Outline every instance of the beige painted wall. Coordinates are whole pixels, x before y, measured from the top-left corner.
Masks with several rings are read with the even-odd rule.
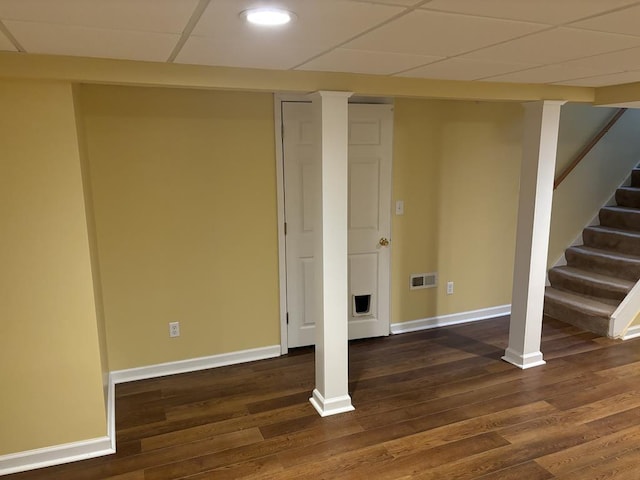
[[[614,193],[640,159],[640,144],[637,126],[640,122],[640,111],[630,109],[623,116],[554,192],[548,260],[548,267],[553,266],[563,254],[565,249],[581,234],[583,228],[587,225]],[[580,104],[568,104],[563,106],[561,112],[557,166],[557,172],[569,163],[573,158],[606,123],[613,114],[614,109],[596,107]]]
[[[105,311],[110,370],[116,370],[279,344],[277,217],[273,101],[271,94],[260,94],[129,87],[82,86],[80,94],[90,172]],[[181,337],[169,339],[168,322],[180,321]]]
[[[1,81],[0,89],[0,143],[2,150],[0,161],[0,313],[3,330],[0,340],[0,383],[2,390],[0,405],[0,455],[98,437],[106,435],[105,405],[102,394],[100,357],[79,157],[71,87],[62,83]]]
[[[405,201],[405,215],[393,217],[392,292],[392,323],[400,322],[508,304],[511,298],[521,147],[522,110],[519,104],[414,100],[398,99],[395,106],[393,198]],[[437,289],[409,290],[410,273],[438,272],[439,282]],[[446,295],[446,281],[454,281],[454,295]]]

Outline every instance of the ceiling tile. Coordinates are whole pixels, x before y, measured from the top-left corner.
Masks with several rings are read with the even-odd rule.
[[[615,74],[597,76],[593,77],[574,80],[570,80],[562,82],[556,82],[556,84],[568,85],[575,86],[596,87],[612,85],[616,85],[635,82],[640,82],[640,70],[636,71],[623,72]]]
[[[408,77],[459,80],[474,80],[527,68],[531,67],[531,65],[497,63],[456,58],[450,58],[405,72],[399,75]]]
[[[574,23],[570,26],[574,27],[607,32],[640,36],[640,31],[638,28],[640,21],[640,4],[633,7],[593,18]]]
[[[298,67],[298,70],[348,72],[368,74],[386,75],[391,74],[436,61],[443,57],[436,57],[378,52],[344,49],[337,49],[332,51]]]
[[[568,66],[583,68],[588,68],[596,71],[600,74],[608,74],[631,70],[636,70],[640,69],[640,46],[635,48],[627,49],[583,58],[566,62],[564,63]]]
[[[0,0],[0,19],[38,22],[78,26],[165,33],[182,33],[197,4],[198,0],[38,0]]]
[[[276,69],[287,70],[301,63],[307,59],[317,54],[318,49],[295,43],[289,44],[285,43],[272,47],[276,50],[272,52],[270,48],[263,48],[257,47],[249,42],[236,42],[232,39],[223,39],[217,40],[213,38],[192,35],[186,42],[175,60],[176,63],[253,68]]]
[[[640,38],[568,28],[560,27],[494,46],[486,48],[464,55],[465,58],[480,59],[511,63],[516,63],[525,59],[528,63],[537,64],[557,63],[583,57],[587,54],[598,54],[632,47],[640,45]]]
[[[346,44],[346,48],[439,56],[450,56],[524,35],[546,28],[544,25],[502,20],[472,17],[470,16],[417,10],[412,12],[378,28]]]
[[[8,38],[0,31],[0,50],[5,51],[17,51],[17,50]]]
[[[573,67],[569,67],[563,64],[556,65],[548,65],[540,67],[536,67],[531,69],[484,78],[484,80],[490,81],[503,82],[528,83],[540,83],[545,84],[596,75],[595,71],[588,69]]]
[[[635,0],[506,0],[433,0],[425,4],[422,8],[481,16],[543,23],[557,25],[635,3]]]
[[[124,31],[69,26],[32,22],[4,21],[7,27],[28,53],[55,54],[96,57],[151,61],[166,61],[179,38],[179,35],[146,32]]]
[[[423,0],[350,0],[352,1],[362,3],[373,3],[391,5],[395,5],[409,7],[414,6],[418,4],[423,3]]]
[[[298,19],[285,27],[269,29],[249,25],[241,18],[240,13],[255,3],[250,0],[219,0],[210,3],[194,30],[194,34],[186,43],[175,61],[182,63],[188,63],[285,69],[292,68],[387,20],[402,11],[403,7],[338,0],[325,0],[318,2],[303,0],[281,0],[280,4],[295,12]]]

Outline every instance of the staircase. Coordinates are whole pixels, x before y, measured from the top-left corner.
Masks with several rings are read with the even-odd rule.
[[[618,306],[640,278],[640,167],[632,170],[631,185],[617,189],[615,197],[617,205],[604,207],[599,212],[600,225],[587,227],[583,231],[583,245],[570,247],[565,252],[566,266],[552,268],[549,272],[549,279],[551,286],[546,289],[545,296],[544,313],[548,316],[604,336],[608,336],[611,317]]]

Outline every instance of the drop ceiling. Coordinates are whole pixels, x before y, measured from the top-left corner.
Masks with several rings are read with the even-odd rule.
[[[276,0],[272,2],[245,0],[0,0],[0,50],[37,54],[81,56],[171,63],[285,70],[326,71],[405,77],[453,80],[553,84],[595,87],[640,81],[640,0]],[[270,29],[248,25],[239,14],[246,9],[267,4],[284,7],[296,13],[296,21],[285,27]]]

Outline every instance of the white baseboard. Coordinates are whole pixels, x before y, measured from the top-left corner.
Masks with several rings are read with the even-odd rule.
[[[540,351],[534,352],[527,354],[521,354],[509,348],[507,348],[503,357],[501,359],[516,366],[522,369],[526,369],[544,365],[547,363],[543,360],[543,356]]]
[[[115,426],[115,385],[124,382],[158,377],[180,373],[183,373],[281,356],[281,345],[274,345],[265,347],[185,360],[111,372],[109,378],[106,409],[107,413],[107,435],[103,437],[0,456],[0,476],[30,470],[82,460],[115,453],[116,449],[115,441],[116,437]]]
[[[311,397],[309,400],[321,417],[324,417],[347,412],[352,411],[355,409],[351,402],[351,398],[348,394],[343,396],[326,399],[323,396],[317,389],[314,389]]]
[[[115,371],[111,371],[111,379],[115,384],[176,374],[185,373],[207,369],[265,359],[277,357],[281,354],[281,345],[273,345],[271,346],[263,347],[221,354],[147,366]]]
[[[420,319],[402,323],[397,323],[391,324],[391,333],[396,334],[405,333],[453,325],[490,319],[508,315],[511,313],[511,305],[504,305],[494,307],[452,314]]]
[[[59,445],[0,456],[0,476],[55,465],[72,462],[115,453],[115,450],[112,446],[112,439],[107,436],[87,440]]]
[[[626,332],[623,336],[622,338],[623,340],[627,340],[635,338],[640,337],[640,325],[636,325],[629,327]]]

